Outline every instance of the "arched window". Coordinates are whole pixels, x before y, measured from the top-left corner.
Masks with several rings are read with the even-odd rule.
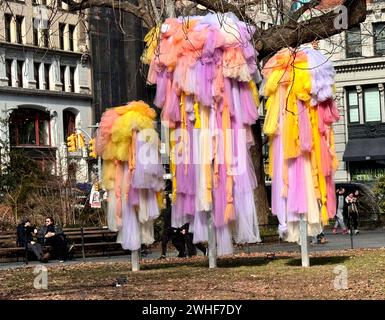
[[[78,169],[78,167],[76,163],[75,162],[71,162],[68,166],[68,183],[71,184],[75,184],[76,182],[76,173]]]
[[[23,108],[18,109],[13,111],[9,119],[10,141],[12,146],[23,146],[46,147],[51,146],[50,121],[50,117],[48,113],[35,109]]]
[[[69,135],[70,135],[75,132],[75,123],[76,117],[75,113],[69,110],[64,110],[63,113],[63,128],[64,132],[63,132],[65,141]]]

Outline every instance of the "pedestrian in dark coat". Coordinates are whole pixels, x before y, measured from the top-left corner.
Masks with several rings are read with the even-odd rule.
[[[353,192],[355,193],[350,193],[346,198],[345,200],[347,204],[347,213],[349,233],[355,232],[354,233],[354,234],[358,234],[359,233],[358,226],[358,209],[357,205],[358,191]]]
[[[53,251],[54,255],[58,257],[62,261],[67,260],[67,241],[65,236],[61,228],[54,224],[54,219],[51,217],[47,217],[45,220],[45,225],[40,228],[38,233],[38,237],[40,244],[53,247]]]

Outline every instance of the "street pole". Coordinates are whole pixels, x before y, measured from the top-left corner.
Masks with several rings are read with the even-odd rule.
[[[100,155],[99,154],[97,159],[98,161],[97,167],[98,175],[98,182],[100,185],[101,180],[102,168],[102,160]],[[76,129],[81,131],[82,133],[86,134],[89,140],[93,139],[92,138],[92,137],[87,131],[80,127],[76,128]],[[96,125],[87,126],[87,128],[99,128],[99,123],[94,124]]]
[[[87,261],[86,260],[85,255],[85,251],[84,236],[84,230],[82,225],[81,227],[81,240],[82,250],[82,254],[83,262]]]
[[[131,253],[131,260],[132,270],[133,272],[138,271],[140,270],[139,257],[139,250],[132,250]]]
[[[101,158],[102,157],[98,156],[98,179],[99,185],[102,179],[101,180],[102,167],[101,169],[102,163]]]
[[[350,213],[348,213],[349,217],[348,216],[349,230],[351,242],[351,249],[355,248],[354,247],[353,244],[353,224],[352,217]]]
[[[300,238],[301,250],[301,254],[302,266],[304,267],[308,267],[310,266],[308,250],[307,231],[307,222],[304,218],[304,214],[300,214]]]
[[[208,212],[208,246],[209,268],[216,268],[217,266],[217,256],[216,239],[214,222],[212,210]]]
[[[25,264],[28,265],[28,239],[27,228],[28,227],[24,226],[24,230],[25,242]]]
[[[98,155],[98,168],[97,166],[98,172],[98,182],[100,183],[102,179],[101,180],[102,168],[102,160],[100,155]],[[99,122],[98,124],[97,122],[95,126],[90,126],[94,128],[99,128]]]

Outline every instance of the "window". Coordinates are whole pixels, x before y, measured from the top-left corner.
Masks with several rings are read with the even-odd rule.
[[[33,27],[32,25],[33,31],[33,43],[36,47],[37,46],[39,45],[38,40],[38,29],[35,27],[39,25],[36,23],[36,19],[34,17],[33,22]]]
[[[77,173],[79,169],[77,163],[73,162],[71,162],[68,166],[67,172],[68,178],[67,182],[68,181],[69,181],[71,185],[75,184],[77,180],[76,179]]]
[[[59,45],[60,49],[64,50],[64,36],[65,24],[59,23]]]
[[[48,64],[44,64],[44,76],[45,86],[45,90],[49,90],[50,88],[50,65]]]
[[[372,122],[381,121],[381,117],[380,96],[378,87],[374,87],[372,88],[365,88],[364,90],[364,94],[365,122]]]
[[[353,123],[357,123],[360,121],[359,118],[359,108],[357,91],[354,89],[347,91],[349,116],[349,122]]]
[[[47,48],[49,47],[49,29],[43,29],[42,32],[43,42],[43,46]]]
[[[12,15],[10,14],[6,14],[4,15],[5,27],[5,39],[7,42],[11,42],[11,27]]]
[[[75,26],[73,25],[69,25],[69,49],[70,51],[74,51],[74,42],[75,30]]]
[[[362,56],[362,55],[361,32],[360,27],[356,27],[352,28],[346,32],[346,56],[347,58],[358,57]]]
[[[19,87],[23,87],[23,69],[24,61],[17,60],[17,86]]]
[[[6,59],[6,75],[8,79],[8,86],[12,86],[12,66],[13,60],[9,59]]]
[[[75,67],[70,67],[70,92],[75,92],[75,85],[74,81],[75,71]]]
[[[65,76],[66,66],[60,66],[60,81],[62,84],[62,91],[66,91],[65,88],[66,90]]]
[[[10,128],[11,145],[16,146],[49,146],[51,142],[50,133],[50,121],[49,114],[39,110],[31,109],[17,109],[11,113],[9,124]]]
[[[22,35],[23,37],[22,30],[22,26],[24,18],[23,16],[16,16],[16,39],[17,43],[22,44]]]
[[[40,89],[42,88],[41,86],[39,72],[40,67],[40,63],[34,63],[34,79],[36,82],[36,89]]]
[[[72,112],[68,110],[64,110],[63,113],[63,122],[64,136],[65,140],[70,135],[75,132],[75,123],[76,115]]]
[[[374,23],[373,26],[374,37],[375,53],[377,55],[385,55],[385,23]]]

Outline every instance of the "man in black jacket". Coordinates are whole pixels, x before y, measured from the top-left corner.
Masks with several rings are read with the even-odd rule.
[[[38,238],[41,245],[52,246],[54,254],[62,261],[67,260],[67,241],[65,236],[61,228],[54,224],[54,219],[51,217],[47,217],[45,220],[45,225],[40,228],[38,234]]]
[[[167,243],[171,240],[173,244],[178,251],[178,257],[186,257],[185,246],[185,240],[184,235],[181,234],[179,228],[172,228],[171,217],[171,210],[172,212],[171,203],[171,192],[170,194],[166,194],[165,199],[165,207],[162,211],[163,221],[162,244],[162,253],[160,259],[166,258],[167,248]]]
[[[43,254],[42,247],[38,242],[33,241],[33,237],[37,235],[37,229],[31,224],[30,219],[26,218],[21,221],[21,222],[17,227],[17,246],[26,248],[28,251],[33,252],[37,259],[40,260],[44,260]]]

